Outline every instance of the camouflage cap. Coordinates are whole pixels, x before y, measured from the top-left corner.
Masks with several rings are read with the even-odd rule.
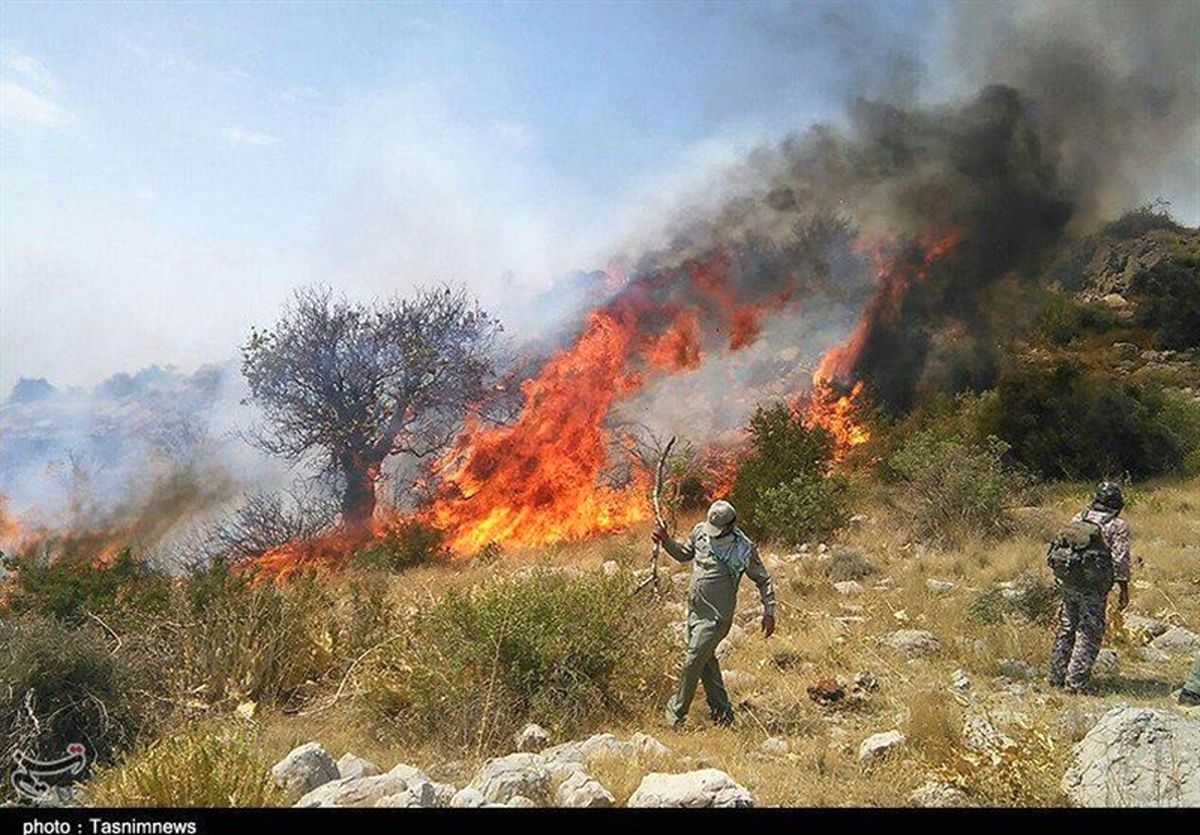
[[[704,531],[710,536],[716,537],[721,535],[726,527],[734,523],[737,517],[735,509],[728,501],[718,500],[710,506],[704,526]]]

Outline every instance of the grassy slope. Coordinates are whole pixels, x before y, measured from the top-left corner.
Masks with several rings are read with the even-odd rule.
[[[884,505],[865,510],[869,521],[843,536],[842,543],[862,550],[882,571],[864,581],[864,593],[850,599],[835,592],[815,554],[791,563],[770,558],[780,600],[779,633],[765,641],[750,622],[745,638],[723,667],[754,677],[733,690],[735,701],[750,700],[733,729],[711,727],[699,699],[688,726],[676,732],[660,725],[660,705],[647,703],[642,716],[623,727],[598,728],[621,734],[642,730],[654,734],[676,753],[669,762],[597,764],[596,772],[619,796],[631,792],[645,771],[712,765],[726,770],[753,791],[763,805],[901,805],[935,766],[953,759],[964,715],[982,713],[1019,741],[1040,732],[1049,748],[1037,743],[1027,750],[1021,769],[971,767],[963,781],[978,803],[1058,803],[1057,785],[1070,747],[1098,713],[1119,702],[1164,706],[1191,665],[1188,656],[1153,665],[1138,660],[1125,637],[1113,638],[1122,663],[1119,677],[1099,680],[1096,694],[1068,699],[1036,679],[1018,693],[999,675],[998,660],[1016,658],[1044,668],[1051,632],[1012,616],[998,626],[985,626],[967,616],[975,592],[1029,570],[1049,580],[1041,558],[1049,528],[1079,508],[1089,488],[1061,486],[1045,493],[1040,507],[1022,512],[1018,532],[1006,541],[973,543],[945,552],[910,545]],[[1200,481],[1151,483],[1133,491],[1126,515],[1134,531],[1135,568],[1130,611],[1200,626]],[[298,716],[265,715],[259,744],[273,757],[310,738],[319,740],[337,756],[348,749],[388,767],[397,762],[413,763],[444,779],[464,783],[479,760],[468,752],[400,747],[376,740],[355,721],[348,705],[339,704],[318,713]],[[570,566],[597,571],[603,559],[619,558],[630,568],[642,567],[644,530],[591,543],[508,555],[494,566],[420,568],[396,578],[397,606],[426,601],[451,586],[469,585],[531,565]],[[823,678],[865,671],[873,672],[881,684],[860,709],[831,712],[809,701],[805,688]],[[876,636],[900,627],[928,629],[942,641],[942,653],[927,660],[905,661],[875,647]],[[857,745],[869,734],[895,728],[906,731],[911,741],[900,756],[868,767],[858,765]],[[768,733],[765,726],[788,737],[792,753],[785,759],[766,760],[756,750]],[[744,583],[738,618],[752,618],[757,601],[753,584]],[[858,606],[866,622],[843,629],[832,618]],[[966,671],[973,685],[959,694],[948,683],[957,668]],[[958,585],[940,596],[927,590],[927,578],[947,579]],[[682,611],[681,585],[662,604]],[[781,553],[767,544],[763,554]],[[783,670],[774,658],[790,661]]]

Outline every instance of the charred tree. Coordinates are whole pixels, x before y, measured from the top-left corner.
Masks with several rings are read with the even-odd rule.
[[[248,401],[262,407],[265,423],[250,438],[259,448],[292,461],[310,460],[314,455],[324,474],[338,486],[343,525],[364,528],[374,515],[377,484],[385,461],[394,454],[423,459],[447,449],[467,416],[486,417],[495,401],[495,341],[502,327],[463,290],[442,287],[372,305],[354,304],[321,287],[297,292],[272,331],[254,330],[242,350],[242,370],[251,390]]]

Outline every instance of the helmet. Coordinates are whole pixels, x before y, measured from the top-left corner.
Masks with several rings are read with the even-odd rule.
[[[1120,486],[1114,482],[1108,481],[1103,481],[1098,487],[1093,502],[1094,505],[1111,511],[1118,511],[1123,508],[1124,502]]]

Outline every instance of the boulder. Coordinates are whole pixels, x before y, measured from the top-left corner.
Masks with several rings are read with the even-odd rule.
[[[1200,720],[1161,710],[1122,704],[1108,711],[1072,750],[1070,763],[1061,783],[1063,791],[1074,805],[1090,807],[1137,806],[1168,807],[1200,807]]]
[[[616,802],[615,797],[602,785],[581,768],[575,771],[559,784],[555,798],[557,806],[569,808],[609,808],[614,806]]]
[[[916,807],[927,808],[957,808],[971,805],[965,793],[956,787],[936,780],[929,780],[910,794],[909,803]]]
[[[710,808],[751,807],[755,804],[749,792],[724,772],[713,768],[707,768],[678,774],[654,773],[646,775],[628,801],[628,807],[649,808]]]
[[[1119,657],[1116,651],[1110,648],[1102,648],[1098,654],[1093,666],[1093,674],[1100,677],[1111,678],[1118,676],[1120,673]]]
[[[376,776],[382,773],[382,769],[372,762],[347,752],[337,761],[336,766],[340,778],[354,778]]]
[[[1169,653],[1193,653],[1200,650],[1200,636],[1182,627],[1171,627],[1150,642],[1150,647]]]
[[[1149,663],[1163,663],[1171,660],[1171,654],[1165,651],[1151,646],[1143,646],[1136,648],[1135,653],[1141,661]]]
[[[1151,640],[1161,635],[1169,629],[1170,625],[1163,621],[1150,617],[1134,614],[1124,614],[1123,619],[1124,630],[1132,635],[1144,637],[1144,640]]]
[[[455,794],[454,786],[434,782],[421,771],[411,766],[400,764],[387,773],[364,777],[348,777],[328,782],[305,794],[294,806],[300,808],[327,807],[373,807],[440,808],[449,806]]]
[[[340,777],[337,764],[332,757],[322,746],[315,742],[309,742],[294,749],[272,767],[271,772],[276,784],[287,791],[305,794],[330,781],[336,780]]]
[[[470,787],[465,787],[454,794],[450,802],[450,808],[478,808],[486,805],[486,800],[478,790]]]
[[[860,762],[881,758],[895,751],[905,743],[906,739],[905,735],[898,730],[894,730],[875,734],[865,739],[860,745],[858,752],[858,758]]]
[[[638,731],[631,736],[629,742],[640,756],[649,758],[670,756],[672,750],[652,736]]]
[[[487,761],[468,786],[479,792],[488,803],[506,803],[514,797],[521,796],[540,802],[547,802],[551,781],[551,775],[542,757],[536,753],[519,752]]]
[[[937,653],[941,648],[940,642],[933,634],[925,630],[907,629],[900,629],[882,636],[879,640],[880,645],[888,649],[901,653],[910,658],[921,657]]]
[[[513,737],[518,752],[539,752],[548,746],[550,739],[549,733],[542,727],[534,723],[529,723]]]
[[[977,714],[969,714],[963,719],[962,740],[964,745],[968,748],[976,751],[997,754],[1016,745],[1015,741],[997,729],[988,717]]]
[[[538,803],[531,799],[521,795],[515,795],[502,805],[511,808],[538,808]]]

